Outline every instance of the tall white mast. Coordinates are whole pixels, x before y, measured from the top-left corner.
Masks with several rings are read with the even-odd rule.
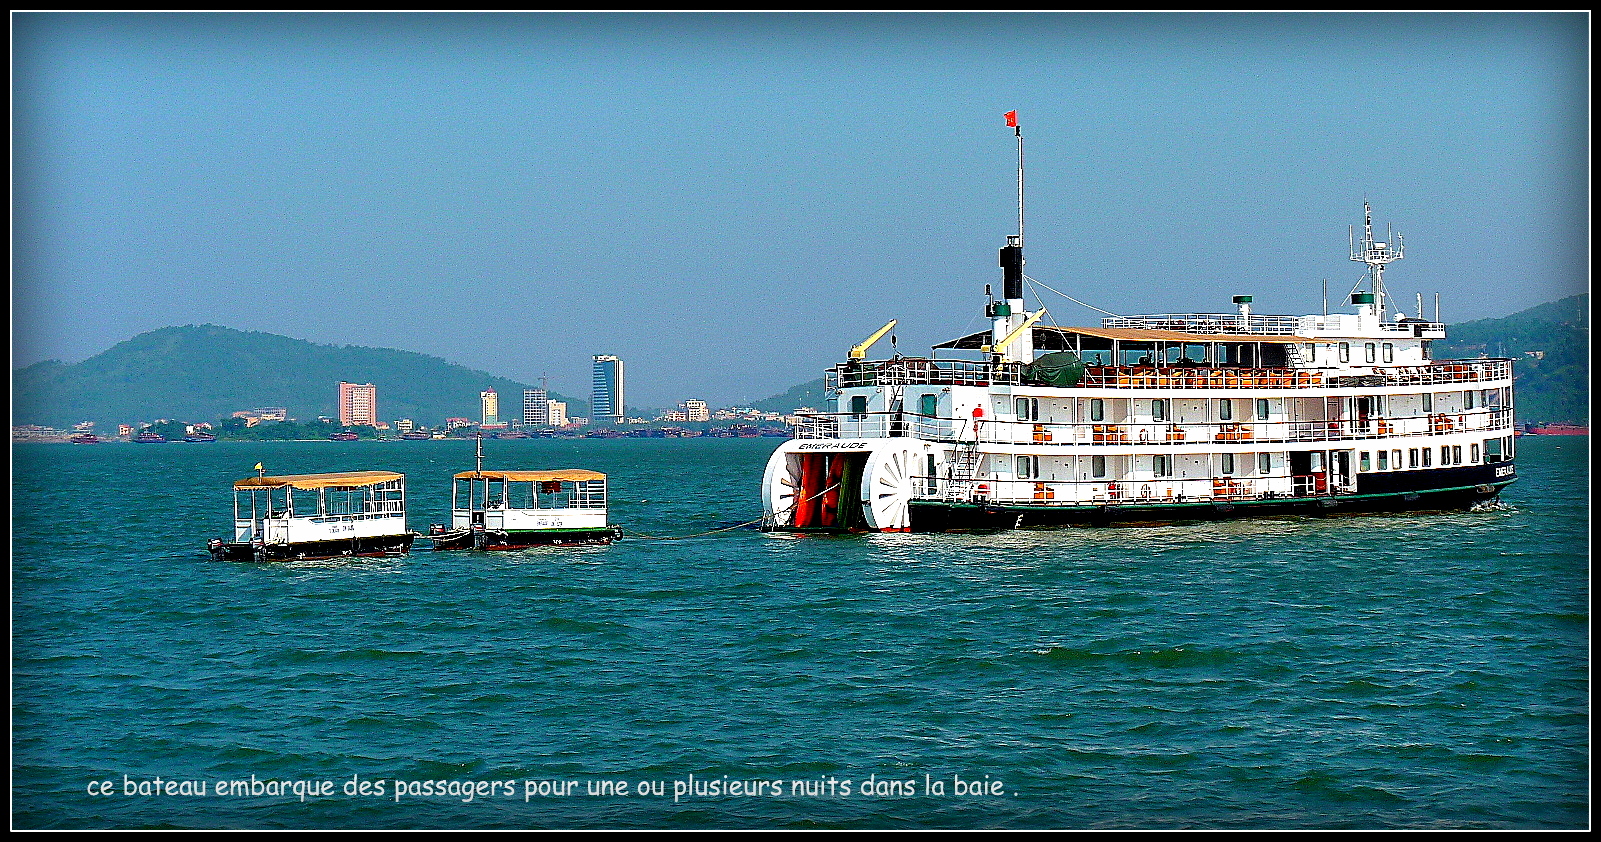
[[[1352,237],[1351,260],[1364,263],[1369,267],[1372,277],[1373,313],[1382,321],[1386,311],[1386,295],[1382,275],[1384,267],[1387,263],[1402,259],[1404,255],[1404,244],[1400,235],[1393,235],[1393,242],[1375,242],[1373,236],[1370,204],[1364,201],[1365,216],[1364,237],[1359,246]]]
[[[1005,113],[1006,124],[1014,129],[1018,145],[1018,234],[1007,236],[1007,245],[1000,250],[1000,265],[1003,271],[1002,302],[992,303],[988,314],[992,320],[990,344],[984,350],[1003,360],[1017,362],[1031,362],[1033,353],[1031,338],[1022,327],[1029,316],[1024,308],[1023,277],[1024,175],[1023,142],[1016,111]]]

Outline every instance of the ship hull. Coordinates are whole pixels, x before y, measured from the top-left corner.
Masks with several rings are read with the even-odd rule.
[[[459,530],[430,536],[435,550],[447,551],[464,550],[511,551],[540,546],[598,544],[609,544],[621,538],[621,529],[615,525],[597,529],[529,530],[523,531],[475,531]]]
[[[1018,505],[913,501],[910,506],[911,532],[933,532],[978,529],[1040,528],[1044,527],[1136,525],[1265,517],[1310,516],[1463,510],[1494,500],[1515,478],[1494,479],[1487,476],[1463,476],[1456,479],[1483,479],[1487,481],[1446,487],[1415,488],[1393,485],[1346,494],[1243,500],[1209,500],[1174,502],[1121,501],[1089,506],[1053,507]],[[1474,471],[1476,475],[1493,471]]]
[[[346,557],[381,557],[405,555],[409,553],[414,536],[407,534],[264,545],[232,542],[214,544],[211,549],[212,558],[221,561],[260,561],[265,562],[332,559]]]

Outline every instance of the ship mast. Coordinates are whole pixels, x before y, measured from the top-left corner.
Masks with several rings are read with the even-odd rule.
[[[1020,330],[1028,316],[1024,306],[1023,280],[1024,190],[1024,162],[1023,139],[1015,110],[1004,114],[1008,126],[1014,128],[1018,149],[1018,233],[1007,237],[1007,245],[1000,249],[1000,265],[1003,271],[1002,301],[990,305],[988,314],[992,320],[990,344],[984,349],[1000,361],[1032,362],[1032,341],[1021,336]]]
[[[1382,276],[1385,264],[1404,258],[1404,243],[1400,235],[1386,236],[1394,241],[1375,242],[1373,236],[1370,204],[1364,201],[1365,218],[1363,239],[1359,246],[1354,239],[1354,230],[1351,237],[1351,260],[1364,263],[1369,267],[1372,277],[1373,314],[1382,322],[1385,314],[1386,294]]]

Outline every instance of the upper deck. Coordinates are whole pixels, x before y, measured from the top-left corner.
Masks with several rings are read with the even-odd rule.
[[[1291,390],[1314,388],[1369,388],[1472,384],[1512,380],[1512,361],[1508,359],[1440,360],[1423,365],[1378,365],[1328,369],[1277,367],[1215,366],[1208,367],[1143,365],[1117,366],[1086,366],[1082,376],[1070,388],[1149,389],[1173,390],[1254,389]],[[852,361],[837,365],[825,373],[825,390],[830,393],[852,387],[893,387],[913,385],[992,386],[1052,385],[1032,376],[1027,364],[909,358],[872,361]]]

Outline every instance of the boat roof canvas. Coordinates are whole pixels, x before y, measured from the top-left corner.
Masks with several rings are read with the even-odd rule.
[[[337,487],[362,487],[404,479],[404,474],[385,471],[355,471],[315,474],[252,477],[235,482],[234,488],[269,487],[290,487],[304,490]]]
[[[1039,340],[1050,335],[1065,344],[1070,336],[1082,336],[1124,342],[1209,343],[1232,343],[1296,344],[1318,341],[1311,338],[1287,335],[1239,334],[1233,333],[1202,333],[1149,329],[1084,327],[1036,327],[1031,328]],[[938,344],[934,348],[963,349],[976,349],[993,342],[991,332],[983,331]]]
[[[567,481],[571,482],[604,480],[607,476],[603,473],[582,469],[561,469],[559,470],[533,471],[467,471],[456,474],[455,479],[498,479],[508,481]]]

